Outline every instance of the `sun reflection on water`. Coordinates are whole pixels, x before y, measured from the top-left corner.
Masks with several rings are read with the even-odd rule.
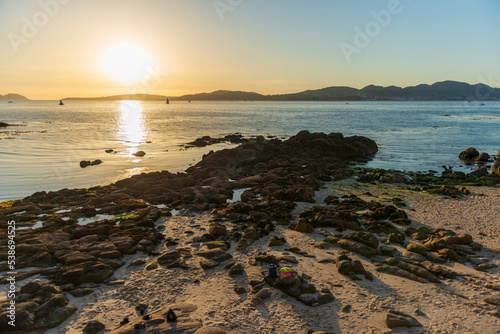
[[[126,146],[127,153],[131,155],[137,151],[137,147],[145,141],[147,137],[146,126],[143,114],[143,107],[139,101],[126,100],[121,102],[120,109],[121,114],[120,119],[118,135],[118,139]]]

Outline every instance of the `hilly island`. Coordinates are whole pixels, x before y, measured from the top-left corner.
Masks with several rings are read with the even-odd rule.
[[[12,94],[1,95],[0,93],[0,100],[10,100],[8,101],[15,100],[30,100],[24,96],[18,94],[10,93]]]

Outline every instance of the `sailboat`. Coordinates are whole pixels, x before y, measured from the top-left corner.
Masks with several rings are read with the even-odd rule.
[[[11,99],[11,94],[9,94],[9,98],[8,103],[13,103],[13,101]]]
[[[166,104],[169,104],[169,99],[167,98],[166,100]]]
[[[59,105],[64,105],[64,102],[63,104],[62,100],[60,100]]]

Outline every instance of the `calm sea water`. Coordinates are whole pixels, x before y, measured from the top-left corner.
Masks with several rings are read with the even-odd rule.
[[[0,104],[0,121],[20,125],[0,130],[0,200],[20,198],[37,191],[103,185],[140,172],[160,170],[181,171],[197,161],[209,150],[231,147],[225,144],[199,149],[180,150],[180,145],[204,135],[217,136],[238,132],[248,135],[264,134],[290,136],[304,129],[314,132],[341,132],[347,135],[363,135],[377,141],[381,150],[367,166],[417,171],[438,170],[444,164],[458,167],[460,163],[456,157],[461,150],[471,146],[491,154],[497,154],[500,144],[500,102],[486,102],[484,106],[464,101],[442,102],[199,102],[174,102],[169,105],[159,102],[118,101],[114,102],[81,102],[67,101],[65,106],[58,106],[56,101],[28,101],[9,104],[5,101]],[[83,169],[79,167],[79,161],[101,159],[103,164]],[[131,155],[139,150],[146,151],[146,156],[139,158]],[[105,149],[114,149],[117,153],[105,153]]]

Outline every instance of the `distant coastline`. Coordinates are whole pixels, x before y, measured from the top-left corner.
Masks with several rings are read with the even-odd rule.
[[[472,85],[467,83],[454,81],[441,81],[431,85],[425,84],[406,87],[389,86],[385,87],[373,85],[369,85],[361,89],[344,86],[335,86],[312,90],[307,90],[296,93],[264,95],[254,92],[222,90],[177,96],[146,94],[123,94],[110,96],[92,97],[66,97],[61,100],[76,101],[111,101],[130,100],[153,101],[166,101],[167,97],[171,101],[470,101],[500,101],[500,88],[495,88],[482,83]],[[15,100],[31,100],[21,94],[10,93],[0,96],[0,101]]]
[[[393,86],[386,87],[370,85],[360,89],[349,87],[338,86],[287,94],[265,95],[253,92],[219,90],[209,93],[202,93],[179,96],[170,96],[143,94],[128,94],[100,97],[79,98],[75,97],[64,98],[63,100],[124,100],[128,99],[158,101],[162,100],[179,101],[378,101],[442,101],[465,100],[500,100],[500,88],[494,88],[482,83],[471,85],[467,83],[452,81],[442,81],[431,85],[423,84],[404,88]]]
[[[0,93],[0,100],[4,100],[7,101],[12,100],[10,101],[19,100],[29,100],[28,98],[22,95],[13,93],[8,93],[10,94],[1,95]]]

